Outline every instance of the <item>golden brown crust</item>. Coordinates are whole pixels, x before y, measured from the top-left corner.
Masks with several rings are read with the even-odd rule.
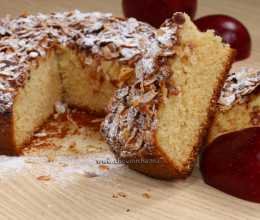
[[[1,154],[12,155],[17,155],[18,153],[16,150],[14,139],[13,119],[12,113],[13,112],[6,112],[0,114],[0,152]]]
[[[170,160],[166,154],[162,151],[158,145],[153,148],[151,154],[153,155],[152,159],[151,157],[147,158],[147,157],[143,158],[144,162],[143,164],[141,160],[140,163],[132,163],[128,164],[129,168],[133,169],[150,177],[162,179],[169,180],[173,178],[181,178],[185,176],[178,170],[174,164],[174,162]]]

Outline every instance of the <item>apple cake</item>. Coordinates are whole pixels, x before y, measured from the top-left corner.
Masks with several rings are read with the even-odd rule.
[[[233,60],[234,51],[211,31],[204,33],[199,32],[188,16],[182,13],[176,13],[158,29],[132,18],[126,19],[114,17],[110,14],[94,13],[82,13],[76,10],[71,12],[31,15],[23,15],[13,19],[8,17],[1,19],[0,38],[0,148],[1,154],[18,155],[21,150],[30,140],[32,136],[55,111],[55,103],[64,102],[71,107],[85,110],[94,115],[106,116],[100,131],[119,159],[128,164],[132,168],[153,177],[168,179],[176,177],[185,177],[191,172],[200,146],[209,126],[224,82]]]

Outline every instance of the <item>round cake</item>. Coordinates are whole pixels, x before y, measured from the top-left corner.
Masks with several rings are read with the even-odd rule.
[[[158,29],[132,18],[126,19],[114,17],[110,14],[94,13],[82,13],[76,10],[71,12],[31,15],[23,15],[14,19],[7,17],[0,20],[1,25],[0,32],[0,147],[1,153],[8,154],[18,154],[23,146],[30,140],[32,135],[54,112],[54,104],[61,101],[73,107],[86,110],[90,113],[106,117],[102,125],[101,131],[106,140],[119,159],[128,164],[132,168],[154,177],[168,179],[176,177],[185,177],[190,173],[196,160],[198,151],[206,134],[218,100],[220,92],[232,62],[234,53],[232,49],[211,31],[204,33],[199,32],[188,16],[182,13],[176,13]]]

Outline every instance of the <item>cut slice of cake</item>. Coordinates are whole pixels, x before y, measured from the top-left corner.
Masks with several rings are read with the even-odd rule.
[[[222,87],[233,60],[234,52],[228,45],[222,43],[221,38],[215,36],[211,30],[205,33],[199,32],[188,16],[180,13],[176,14],[162,26],[161,31],[170,27],[176,29],[175,36],[177,40],[171,50],[175,52],[166,59],[158,54],[154,55],[153,51],[150,52],[150,58],[155,60],[158,65],[154,68],[150,68],[149,58],[136,65],[136,79],[134,83],[117,91],[110,106],[108,114],[102,126],[102,132],[107,142],[118,157],[130,167],[147,175],[157,178],[170,179],[178,177],[185,177],[191,173],[200,147],[210,125],[220,93]],[[142,67],[146,71],[139,72]],[[152,41],[149,46],[153,48]]]
[[[218,102],[218,109],[211,127],[207,141],[208,143],[215,139],[218,136],[227,133],[237,131],[242,129],[251,127],[260,126],[260,92],[259,88],[260,82],[260,72],[255,69],[251,68],[242,68],[238,71],[230,73],[221,92],[221,96]]]

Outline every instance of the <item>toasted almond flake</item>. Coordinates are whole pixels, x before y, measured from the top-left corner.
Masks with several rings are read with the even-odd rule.
[[[54,108],[55,106],[55,111],[59,114],[64,114],[66,112],[67,108],[67,104],[64,103],[60,101],[58,101],[56,102]]]
[[[102,54],[106,59],[110,59],[119,57],[119,52],[118,52],[116,47],[112,44],[109,44],[101,48]]]
[[[153,90],[149,91],[142,96],[140,98],[139,102],[142,103],[147,103],[153,100],[158,93]]]
[[[93,58],[91,57],[86,57],[84,63],[87,65],[91,65],[93,62]]]
[[[244,97],[249,94],[253,92],[260,84],[260,71],[255,70],[257,69],[243,67],[239,70],[235,72],[231,72],[228,76],[228,77],[225,83],[221,92],[221,95],[218,101],[218,103],[224,107],[223,109],[229,108],[236,103],[242,103],[245,101]]]
[[[91,123],[96,124],[96,123],[100,123],[105,119],[103,118],[99,118],[91,120]]]
[[[39,56],[39,53],[34,51],[33,51],[29,53],[29,55],[31,58],[35,58]]]

